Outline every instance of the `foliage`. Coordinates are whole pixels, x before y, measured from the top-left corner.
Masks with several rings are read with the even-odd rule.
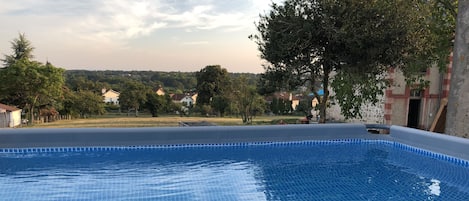
[[[289,114],[292,110],[292,106],[291,108],[292,102],[293,101],[286,100],[283,98],[274,98],[270,104],[270,108],[271,112],[277,115],[282,115]]]
[[[212,99],[216,96],[220,97],[226,90],[230,85],[230,79],[227,70],[218,65],[213,65],[211,66],[207,66],[196,73],[197,83],[196,89],[197,89],[198,94],[196,103],[201,106],[204,105],[211,105]],[[220,107],[216,109],[221,109]]]
[[[199,105],[197,108],[198,111],[203,115],[209,116],[212,112],[213,109],[212,109],[210,105]]]
[[[312,107],[312,99],[306,98],[300,100],[298,106],[296,108],[296,112],[301,113],[299,114],[303,115],[307,116],[313,108]]]
[[[190,92],[195,90],[197,83],[196,72],[170,72],[148,71],[120,71],[112,70],[100,71],[78,70],[67,70],[64,74],[67,85],[70,89],[78,88],[82,82],[80,79],[99,84],[103,84],[107,88],[111,88],[120,92],[121,84],[129,80],[138,81],[154,89],[161,87],[163,87],[166,91],[175,93],[179,90],[181,92]],[[235,78],[241,76],[247,76],[249,85],[257,82],[258,76],[257,74],[249,73],[229,73],[229,78]]]
[[[124,85],[124,87],[120,93],[119,98],[119,103],[121,107],[121,109],[127,110],[128,114],[131,110],[135,110],[135,116],[138,116],[138,112],[140,108],[140,107],[144,105],[147,99],[147,88],[142,83],[134,81],[127,81]]]
[[[105,113],[105,104],[101,95],[95,93],[91,91],[83,90],[74,92],[72,91],[68,91],[64,103],[67,109],[67,113],[75,117],[80,116],[78,117],[85,118],[90,117],[93,115],[101,115]]]
[[[12,41],[11,42],[11,49],[13,50],[13,54],[11,55],[5,55],[5,59],[1,60],[4,62],[4,67],[8,67],[14,64],[16,61],[21,60],[28,60],[28,61],[34,58],[33,54],[32,56],[32,50],[33,52],[34,48],[31,43],[26,37],[24,33],[18,35],[20,36]]]
[[[98,81],[94,81],[86,79],[85,77],[78,76],[76,77],[69,77],[66,81],[66,83],[67,87],[74,91],[78,91],[83,90],[93,91],[95,93],[102,93],[102,88],[109,89],[111,88],[109,84]]]
[[[225,92],[224,94],[218,95],[213,96],[211,103],[211,108],[218,112],[218,116],[223,117],[225,114],[226,110],[228,110],[230,101],[231,101],[229,97],[229,92]]]
[[[428,26],[430,28],[434,44],[431,50],[433,54],[433,59],[431,60],[436,60],[438,66],[441,71],[447,70],[445,69],[449,61],[449,56],[448,56],[453,49],[453,42],[455,33],[458,1],[456,0],[432,0],[434,1],[429,1],[431,14],[425,17],[427,18]]]
[[[173,113],[176,111],[178,111],[180,107],[174,102],[169,94],[165,94],[163,97],[163,111],[168,114]]]
[[[339,72],[332,83],[332,88],[338,91],[331,99],[335,99],[339,100],[340,105],[342,114],[346,117],[362,117],[360,111],[361,107],[361,103],[368,102],[372,104],[376,104],[380,97],[384,95],[384,91],[388,85],[384,78],[376,78],[376,76],[368,74],[362,75],[351,74],[347,74],[344,72]]]
[[[69,70],[65,72],[66,85],[71,91],[88,90],[97,93],[101,93],[101,88],[112,89],[120,92],[125,88],[127,82],[137,82],[145,85],[147,89],[155,91],[158,88],[163,87],[165,92],[164,101],[161,106],[157,109],[155,115],[159,113],[172,113],[176,111],[183,113],[187,115],[194,108],[185,108],[175,105],[169,95],[171,93],[179,94],[196,92],[196,83],[197,85],[196,73],[186,72],[167,72],[145,71],[97,71],[75,70]],[[211,114],[213,111],[223,115],[231,110],[231,103],[230,90],[228,92],[213,98],[209,106],[205,108]],[[252,84],[256,82],[257,78],[257,74],[245,73],[227,73],[229,79],[244,76],[247,78],[246,82]],[[143,107],[151,113],[157,106],[145,101]],[[125,105],[122,109],[129,111]],[[227,87],[232,87],[228,84],[222,84]],[[202,111],[198,107],[197,110]],[[148,100],[153,100],[148,97]],[[208,113],[203,112],[204,115]]]
[[[163,96],[158,95],[150,90],[146,93],[146,97],[145,108],[149,110],[153,118],[154,117],[158,117],[158,112],[160,112],[164,109],[165,101],[165,97]]]
[[[106,112],[120,112],[120,106],[114,103],[105,103],[104,108]]]
[[[251,124],[252,122],[253,116],[258,115],[264,113],[265,100],[258,94],[256,88],[252,85],[248,85],[245,77],[236,78],[237,88],[234,92],[235,97],[233,100],[241,116],[242,120],[244,124]]]
[[[13,40],[12,47],[18,49],[13,49],[14,54],[5,56],[5,67],[0,70],[0,79],[3,83],[0,87],[0,101],[4,103],[13,105],[24,109],[28,114],[29,122],[33,122],[34,109],[39,107],[48,108],[61,106],[62,94],[62,88],[64,84],[63,74],[64,70],[56,67],[48,62],[45,64],[35,61],[31,61],[32,56],[31,52],[33,49],[30,44],[30,43],[24,36],[24,34],[20,34],[18,39]]]
[[[347,117],[355,117],[360,115],[359,108],[363,102],[377,102],[376,98],[388,84],[385,75],[389,68],[400,68],[409,79],[415,81],[421,75],[421,71],[431,65],[436,59],[434,52],[438,34],[434,34],[428,27],[432,22],[429,17],[432,10],[429,1],[408,0],[386,1],[344,0],[340,1],[330,0],[287,0],[281,5],[273,3],[270,13],[262,15],[257,27],[259,34],[249,36],[257,43],[263,59],[267,60],[271,64],[265,66],[265,73],[261,75],[260,85],[266,93],[275,90],[290,90],[300,86],[308,86],[319,101],[320,109],[321,123],[325,122],[326,107],[329,99],[329,84],[337,94],[336,99],[343,109],[343,114]],[[319,87],[324,88],[324,95],[321,99],[316,92]]]

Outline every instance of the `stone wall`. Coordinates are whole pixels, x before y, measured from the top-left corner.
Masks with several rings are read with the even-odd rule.
[[[384,124],[384,103],[385,99],[384,96],[380,96],[378,102],[374,105],[370,103],[362,104],[361,109],[362,118],[346,119],[341,113],[341,109],[337,102],[331,101],[331,107],[327,109],[327,118],[334,121],[343,121],[353,123],[361,123],[380,124]],[[332,95],[336,94],[331,90],[330,90],[331,95]]]

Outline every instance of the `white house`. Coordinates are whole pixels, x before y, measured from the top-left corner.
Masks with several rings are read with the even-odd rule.
[[[193,105],[195,101],[193,100],[192,96],[186,95],[188,96],[184,96],[180,101],[182,103],[187,106],[189,106]]]
[[[105,103],[110,103],[116,105],[120,104],[119,103],[119,101],[118,101],[120,93],[111,89],[108,90],[104,89],[102,90],[102,94]]]
[[[189,107],[195,105],[197,96],[197,93],[191,94],[187,93],[189,94],[173,94],[171,97],[173,101],[174,102],[183,104],[185,106]]]
[[[0,128],[3,127],[15,127],[20,125],[21,123],[21,109],[11,106],[5,105],[0,103]]]

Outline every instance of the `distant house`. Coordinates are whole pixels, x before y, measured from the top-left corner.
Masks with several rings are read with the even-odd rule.
[[[188,93],[186,94],[172,94],[171,97],[172,101],[176,103],[180,103],[184,105],[185,106],[189,107],[195,105],[197,96],[197,93],[193,93],[193,94]]]
[[[195,102],[192,98],[191,96],[185,96],[179,101],[184,105],[189,106],[194,105],[194,101]]]
[[[109,103],[111,104],[118,105],[119,103],[119,97],[120,93],[111,89],[108,90],[104,89],[102,90],[102,94],[105,103]]]
[[[301,97],[296,95],[291,94],[293,93],[283,92],[277,92],[269,96],[268,95],[265,99],[268,104],[271,104],[275,98],[276,99],[277,99],[285,101],[291,101],[291,109],[295,110],[296,108],[299,104]]]
[[[163,96],[165,95],[164,89],[160,87],[161,88],[159,88],[154,92],[158,95]]]
[[[185,97],[185,94],[170,94],[171,100],[175,103],[180,103],[180,101],[183,100],[181,99]]]
[[[0,103],[0,127],[15,127],[20,125],[21,123],[21,109],[11,106],[5,105]]]
[[[190,93],[190,95],[193,101],[193,105],[196,105],[196,101],[198,96],[198,93]]]
[[[289,99],[290,99],[292,104],[291,106],[293,110],[296,110],[298,106],[299,105],[301,100],[304,98],[302,94],[294,94],[296,95],[291,94],[290,95]]]

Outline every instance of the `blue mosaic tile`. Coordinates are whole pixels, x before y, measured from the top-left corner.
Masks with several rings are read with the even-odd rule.
[[[440,160],[448,162],[457,165],[467,167],[469,167],[469,161],[461,159],[451,156],[431,151],[419,148],[404,144],[396,142],[391,142],[393,147],[406,151],[412,152],[423,156]]]
[[[342,139],[332,140],[281,142],[256,142],[213,144],[151,145],[143,146],[32,148],[18,149],[14,148],[0,149],[0,153],[18,153],[19,158],[5,157],[3,164],[12,164],[19,161],[15,166],[3,165],[0,198],[14,200],[114,200],[136,198],[145,200],[329,200],[469,200],[469,191],[458,190],[459,186],[466,187],[469,176],[466,170],[441,161],[463,165],[468,163],[453,157],[390,141],[380,140]],[[430,176],[422,175],[418,170],[428,168],[437,173]],[[442,193],[431,192],[431,185],[438,185]],[[449,185],[446,179],[457,183]],[[33,156],[21,157],[29,153]],[[70,177],[64,181],[64,176]],[[435,183],[434,177],[439,180]],[[75,189],[69,189],[72,185]]]
[[[270,141],[266,142],[251,142],[229,143],[224,143],[218,144],[214,143],[206,144],[178,144],[156,145],[132,146],[95,147],[56,147],[34,148],[0,148],[0,153],[46,153],[69,152],[82,152],[105,151],[139,150],[154,149],[173,149],[196,148],[201,148],[234,147],[266,146],[285,146],[308,145],[314,146],[318,145],[320,146],[344,144],[376,144],[389,146],[427,157],[433,158],[462,166],[469,167],[469,161],[439,153],[434,152],[419,148],[396,142],[385,140],[348,139],[337,139],[335,140],[315,140],[301,141],[279,142],[274,142]]]

